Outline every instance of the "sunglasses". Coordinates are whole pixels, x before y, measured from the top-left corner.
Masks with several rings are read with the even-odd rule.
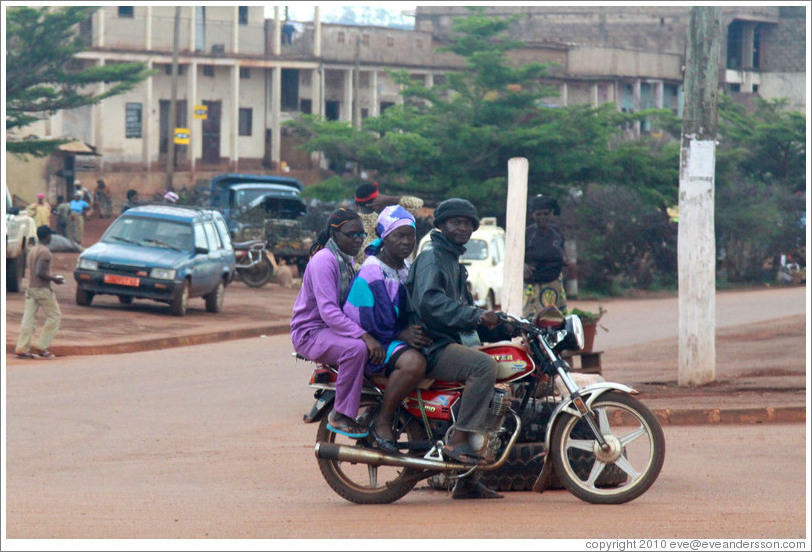
[[[355,232],[347,233],[340,230],[337,231],[347,237],[356,239],[359,238],[363,239],[363,238],[367,237],[367,233],[362,231],[360,232]]]

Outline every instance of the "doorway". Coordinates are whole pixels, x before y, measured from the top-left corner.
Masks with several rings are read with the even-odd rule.
[[[205,101],[204,99],[203,104],[207,106],[207,118],[202,121],[202,162],[212,164],[220,164],[220,153],[221,101]]]

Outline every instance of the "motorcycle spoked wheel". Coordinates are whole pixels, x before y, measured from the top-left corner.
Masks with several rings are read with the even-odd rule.
[[[243,282],[250,287],[261,287],[267,284],[273,275],[273,267],[267,257],[263,255],[262,259],[260,262],[249,268],[239,268],[238,272],[240,275]]]
[[[611,451],[607,453],[602,452],[593,436],[585,437],[581,418],[565,413],[560,414],[552,434],[550,452],[556,476],[566,489],[583,501],[599,504],[620,504],[633,500],[648,490],[658,477],[665,458],[665,439],[660,423],[652,412],[634,397],[618,391],[607,391],[592,403],[592,409],[596,413],[600,430],[611,446]],[[597,484],[602,474],[611,466],[615,466],[625,473],[625,479],[615,486],[602,488]],[[592,467],[587,476],[581,475],[578,462],[583,461],[583,454],[570,454],[574,451],[585,452],[591,455]]]
[[[318,459],[319,468],[328,485],[339,495],[349,501],[358,504],[388,504],[400,499],[413,489],[420,479],[415,478],[422,470],[391,466],[373,466],[365,464],[356,464],[334,460]],[[327,429],[327,416],[324,416],[319,425],[316,438],[317,442],[326,442],[349,446],[356,446],[364,444],[371,447],[374,441],[371,436],[360,440],[355,440],[333,432]],[[425,430],[416,420],[401,416],[398,420],[401,428],[405,422],[405,427],[397,438],[399,442],[427,442]],[[359,411],[359,419],[371,419],[373,413],[378,407],[378,401],[362,401]]]

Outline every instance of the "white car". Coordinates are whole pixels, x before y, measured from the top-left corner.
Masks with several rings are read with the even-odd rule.
[[[480,227],[474,231],[469,242],[465,245],[466,251],[461,257],[461,261],[468,271],[468,285],[477,306],[493,310],[501,304],[502,295],[505,252],[505,230],[498,226],[494,217],[485,217],[480,220]],[[431,239],[427,233],[420,241],[418,248],[418,255]]]

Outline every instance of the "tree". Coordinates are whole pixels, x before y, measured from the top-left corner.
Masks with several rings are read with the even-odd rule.
[[[97,7],[12,7],[7,9],[6,104],[6,132],[22,128],[38,120],[52,115],[61,109],[70,109],[93,104],[131,89],[149,75],[147,65],[140,63],[126,63],[85,67],[74,56],[88,47],[88,40],[79,34],[79,25],[88,20]],[[46,156],[65,140],[42,140],[7,141],[6,150],[11,153]],[[107,86],[103,92],[96,92],[93,85],[103,83]]]
[[[344,122],[324,120],[317,116],[304,116],[289,123],[305,138],[304,149],[322,152],[331,162],[331,167],[341,175],[347,165],[356,167],[355,174],[344,176],[347,190],[360,169],[370,172],[388,193],[408,193],[420,196],[429,203],[453,196],[464,196],[478,206],[482,215],[505,215],[507,161],[512,157],[527,157],[531,168],[529,192],[563,196],[572,188],[584,188],[593,180],[628,185],[647,192],[646,199],[654,204],[673,204],[676,200],[676,173],[653,169],[665,159],[677,159],[678,150],[664,147],[614,148],[618,135],[633,121],[666,113],[662,110],[644,110],[634,114],[620,113],[614,105],[550,107],[543,102],[555,93],[541,82],[548,73],[548,66],[536,63],[516,64],[509,55],[522,44],[504,37],[511,20],[474,15],[457,21],[445,50],[465,58],[466,69],[446,75],[446,82],[430,88],[409,78],[406,71],[389,71],[393,78],[403,86],[403,103],[389,107],[378,117],[365,119],[360,130]],[[331,181],[331,193],[338,188]]]

